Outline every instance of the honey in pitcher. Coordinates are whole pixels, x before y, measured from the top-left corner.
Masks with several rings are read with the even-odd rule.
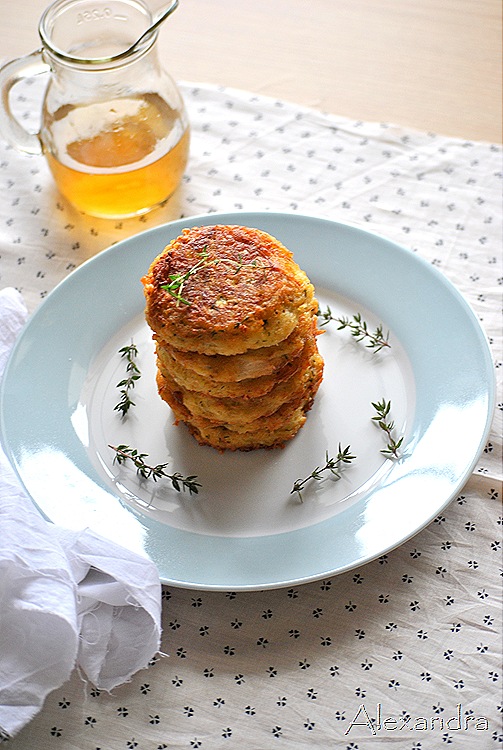
[[[190,136],[188,126],[181,121],[179,112],[173,109],[155,93],[139,97],[123,98],[109,102],[97,102],[83,106],[64,105],[51,117],[45,116],[44,141],[48,163],[61,193],[78,209],[90,215],[111,218],[132,216],[146,212],[172,195],[180,182],[187,162]]]

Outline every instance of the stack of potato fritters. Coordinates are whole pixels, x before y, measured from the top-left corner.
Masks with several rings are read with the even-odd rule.
[[[155,335],[157,360],[157,386],[161,398],[169,404],[177,420],[185,423],[198,442],[218,449],[245,450],[281,446],[296,433],[304,423],[323,375],[323,361],[317,349],[317,304],[312,283],[295,262],[292,254],[279,241],[262,231],[246,227],[217,225],[186,229],[154,260],[143,281],[146,300],[146,318]]]

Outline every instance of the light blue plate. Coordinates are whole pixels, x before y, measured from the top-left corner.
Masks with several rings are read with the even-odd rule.
[[[162,582],[196,589],[251,590],[288,586],[337,574],[362,564],[394,548],[423,528],[455,497],[472,472],[488,435],[494,404],[494,377],[488,344],[474,313],[456,289],[433,267],[409,251],[385,239],[349,225],[295,214],[233,213],[193,217],[155,228],[119,243],[79,267],[50,294],[28,322],[9,360],[1,388],[1,433],[5,450],[30,496],[47,519],[70,528],[90,527],[129,548],[149,555],[157,564]],[[381,323],[390,333],[391,349],[374,354],[331,323],[319,340],[325,363],[324,381],[304,428],[283,450],[223,454],[197,445],[181,425],[174,428],[168,407],[156,395],[150,334],[143,320],[144,298],[140,281],[153,259],[183,228],[203,224],[239,224],[260,228],[282,240],[314,283],[322,309],[327,303],[337,315],[361,312],[372,326]],[[174,492],[169,482],[140,482],[133,471],[116,467],[107,440],[129,443],[150,455],[155,463],[169,459],[169,469],[198,475],[204,489],[197,496]],[[141,344],[141,379],[137,385],[138,410],[122,423],[113,405],[123,365],[117,351],[133,338]],[[294,482],[324,463],[325,449],[334,454],[339,443],[349,444],[358,457],[338,481],[311,482],[301,501],[291,491]],[[397,432],[404,435],[403,453],[397,461],[384,458],[385,437],[372,421],[371,400],[390,399]]]

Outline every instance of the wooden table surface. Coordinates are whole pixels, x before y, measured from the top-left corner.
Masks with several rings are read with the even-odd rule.
[[[502,8],[499,0],[290,0],[180,0],[180,6],[161,29],[159,47],[165,66],[176,79],[222,84],[307,105],[321,110],[357,119],[384,121],[465,138],[495,142],[502,141]],[[39,46],[37,25],[48,0],[5,0],[0,18],[1,57],[2,61],[28,53]]]

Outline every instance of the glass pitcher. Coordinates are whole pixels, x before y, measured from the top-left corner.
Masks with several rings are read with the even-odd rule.
[[[158,28],[145,36],[138,45],[134,44],[153,22],[151,12],[143,0],[56,0],[43,14],[38,26],[43,48],[27,56],[10,62],[0,70],[0,85],[3,105],[0,109],[0,133],[18,149],[34,154],[44,153],[59,190],[78,210],[91,215],[112,218],[133,216],[150,210],[171,196],[180,182],[188,159],[190,133],[188,119],[180,92],[171,78],[160,66],[156,47]],[[40,130],[36,135],[26,131],[14,117],[9,104],[9,91],[19,80],[46,72],[49,78],[42,105]],[[174,0],[173,10],[179,2]]]

